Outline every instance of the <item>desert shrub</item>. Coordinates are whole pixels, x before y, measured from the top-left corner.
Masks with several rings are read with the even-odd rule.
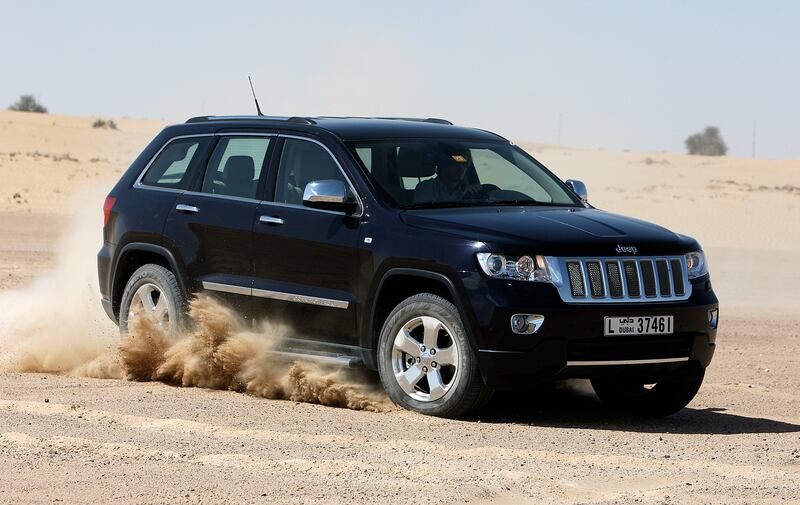
[[[106,120],[99,118],[92,124],[92,128],[99,128],[116,130],[117,126],[114,120],[108,119],[110,120]]]
[[[42,113],[47,113],[47,109],[37,101],[33,95],[21,95],[18,101],[10,106],[8,110]]]
[[[703,132],[694,134],[688,137],[685,142],[687,150],[690,155],[721,156],[725,155],[727,151],[727,147],[721,136],[718,128],[713,126],[708,126]]]

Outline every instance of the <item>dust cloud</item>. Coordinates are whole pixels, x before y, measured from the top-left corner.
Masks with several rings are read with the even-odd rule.
[[[108,187],[98,186],[85,187],[76,193],[70,217],[65,218],[62,236],[56,247],[58,257],[55,269],[43,273],[29,285],[0,292],[0,371],[68,373],[79,368],[91,376],[115,376],[109,362],[92,362],[114,350],[118,343],[118,330],[102,311],[97,277],[96,256],[102,242],[102,202]]]
[[[57,248],[58,260],[54,269],[41,275],[27,286],[0,292],[0,372],[49,373],[95,378],[158,381],[177,386],[231,390],[271,399],[282,399],[355,409],[382,412],[393,408],[385,394],[345,370],[331,369],[312,363],[287,360],[271,351],[292,333],[290,328],[264,321],[255,328],[247,327],[233,310],[206,296],[195,297],[190,306],[190,330],[179,336],[168,334],[147,317],[134,318],[129,334],[120,339],[118,328],[103,313],[97,277],[96,256],[102,241],[102,203],[107,187],[82,188],[76,196],[72,217],[65,221],[63,236]]]
[[[291,329],[266,321],[262,322],[256,330],[249,329],[234,311],[208,296],[200,295],[191,302],[189,316],[193,328],[185,335],[174,338],[151,318],[137,317],[133,319],[129,333],[122,340],[119,351],[122,368],[129,379],[141,381],[158,381],[181,387],[196,387],[237,391],[269,399],[280,399],[377,412],[392,410],[392,404],[384,394],[357,381],[344,370],[328,368],[314,363],[285,359],[283,355],[272,352],[289,333]]]

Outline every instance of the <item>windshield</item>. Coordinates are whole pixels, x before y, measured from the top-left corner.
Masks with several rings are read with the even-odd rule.
[[[373,181],[395,206],[405,208],[459,207],[489,205],[534,205],[579,206],[579,201],[546,169],[517,147],[505,142],[487,142],[430,139],[426,140],[391,140],[355,142],[349,144]]]

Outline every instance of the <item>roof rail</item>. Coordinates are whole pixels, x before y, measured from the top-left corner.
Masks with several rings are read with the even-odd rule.
[[[424,122],[440,124],[449,125],[454,125],[451,121],[445,119],[437,118],[422,118],[400,117],[378,117],[374,119],[396,120],[407,121]]]
[[[217,121],[239,121],[243,120],[264,121],[278,121],[296,124],[313,125],[317,122],[310,118],[296,116],[290,117],[270,116],[248,115],[244,115],[242,116],[201,116],[193,117],[187,120],[186,123],[195,123]]]

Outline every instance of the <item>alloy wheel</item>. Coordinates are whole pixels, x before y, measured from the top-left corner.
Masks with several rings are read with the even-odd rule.
[[[456,383],[459,377],[458,356],[458,345],[451,330],[439,319],[429,316],[420,316],[410,320],[399,330],[392,344],[392,366],[395,378],[401,389],[413,399],[424,402],[431,402],[442,398]]]

